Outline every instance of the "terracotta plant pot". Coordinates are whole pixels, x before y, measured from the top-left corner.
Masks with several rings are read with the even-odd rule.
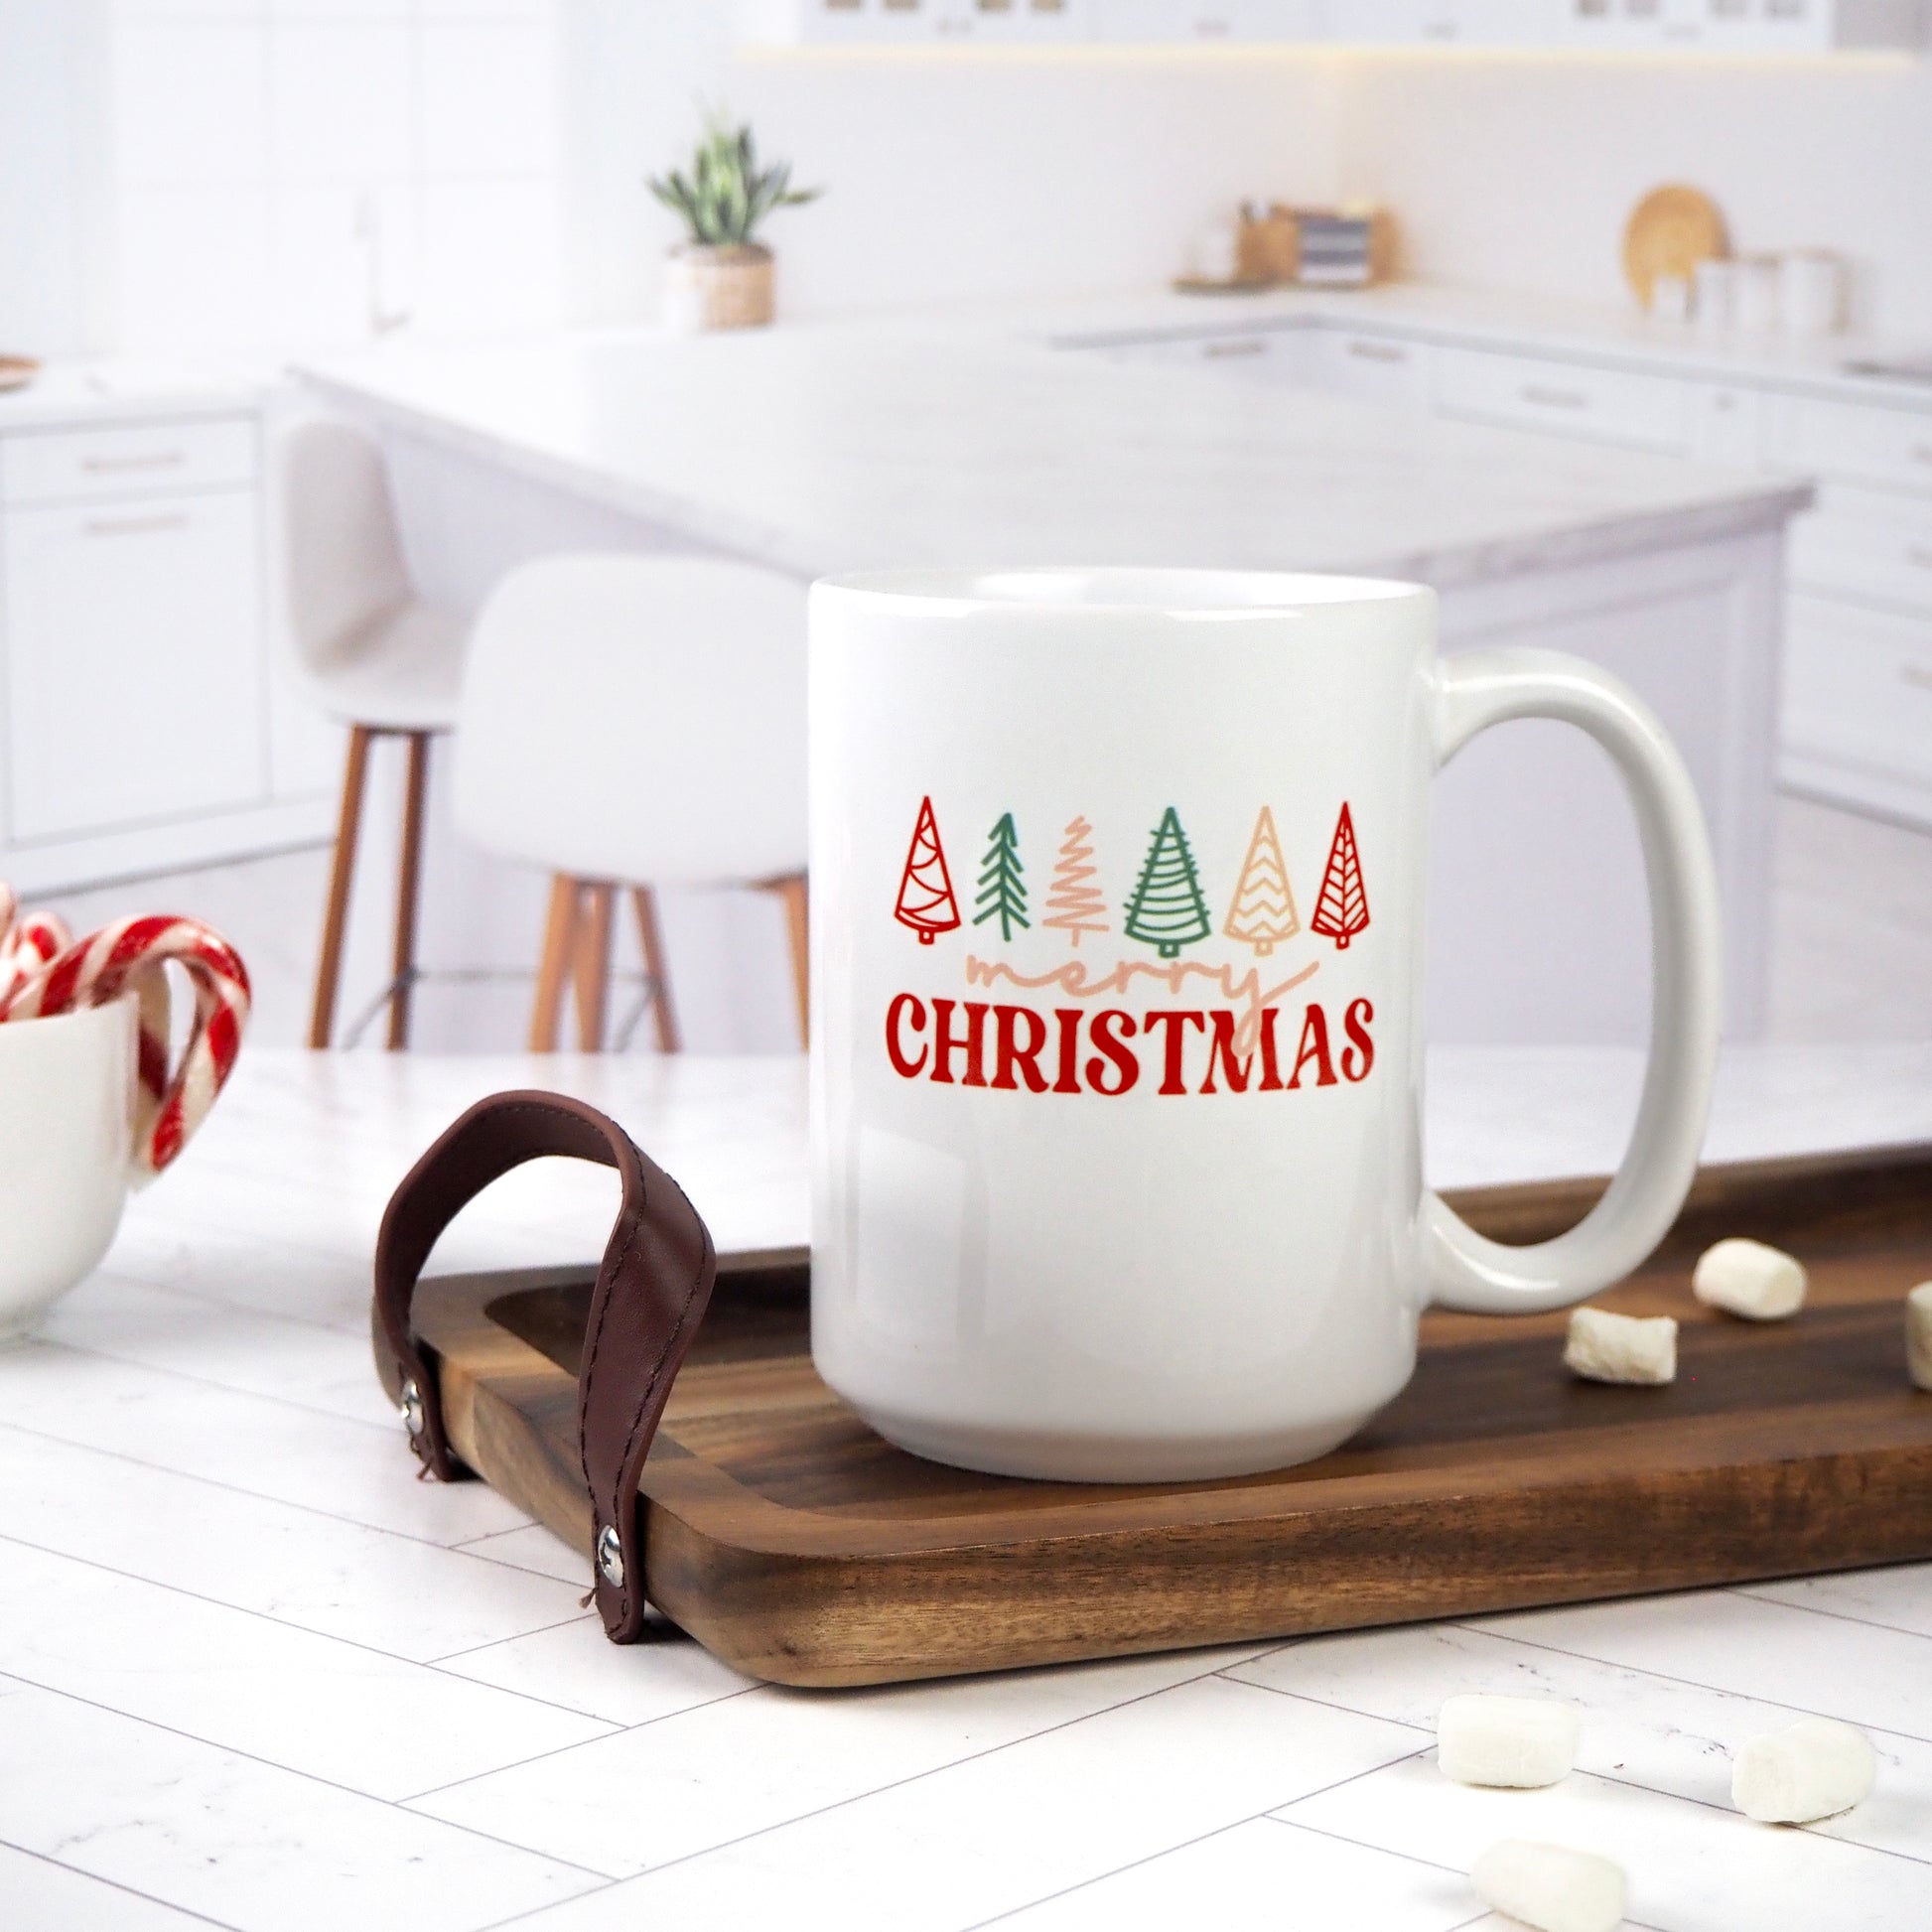
[[[664,291],[666,325],[686,333],[768,325],[773,317],[773,262],[770,250],[759,243],[736,245],[688,245],[673,251],[667,261]]]

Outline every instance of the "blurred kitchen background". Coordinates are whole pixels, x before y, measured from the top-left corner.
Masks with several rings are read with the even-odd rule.
[[[76,922],[168,901],[226,929],[256,972],[258,1042],[312,1038],[349,719],[376,724],[328,1038],[482,1050],[525,1041],[546,942],[562,1033],[632,1049],[790,1050],[797,1041],[786,894],[631,876],[615,860],[490,845],[452,804],[448,735],[430,738],[408,1028],[393,1026],[398,855],[410,817],[410,733],[449,723],[466,626],[515,566],[588,551],[735,557],[793,577],[860,562],[1102,560],[1105,478],[1146,467],[1116,561],[1410,568],[1442,587],[1449,642],[1542,640],[1590,652],[1639,682],[1686,745],[1716,827],[1730,915],[1732,1033],[1787,1039],[1932,1039],[1932,65],[1910,0],[0,0],[0,351],[41,365],[0,401],[0,874]],[[1529,728],[1446,780],[1432,1029],[1445,1039],[1629,1038],[1641,1031],[1646,943],[1633,841],[1591,754]],[[705,337],[666,277],[680,222],[644,184],[689,158],[711,111],[823,196],[771,213],[775,323]],[[499,777],[575,806],[571,724],[550,718]],[[304,493],[290,453],[319,421],[354,430],[333,466]],[[700,728],[733,735],[731,676],[721,671]],[[660,727],[647,708],[628,722],[642,763]],[[648,1006],[647,937],[671,1000]]]

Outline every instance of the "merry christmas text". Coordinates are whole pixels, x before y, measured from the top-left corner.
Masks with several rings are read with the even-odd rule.
[[[1237,1015],[1226,1009],[1156,1009],[1135,1015],[1121,1009],[1054,1009],[1049,1015],[1022,1006],[915,996],[902,991],[889,1005],[885,1026],[885,1049],[900,1078],[1006,1091],[1120,1096],[1147,1081],[1160,1095],[1274,1092],[1360,1082],[1374,1066],[1373,1006],[1367,999],[1353,999],[1333,1025],[1319,1002],[1304,1007],[1291,1050],[1289,1030],[1298,1023],[1271,1006],[1261,1012],[1250,1051],[1240,1053]]]

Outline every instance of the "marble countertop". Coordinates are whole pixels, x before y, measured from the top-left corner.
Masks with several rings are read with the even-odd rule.
[[[154,419],[175,419],[258,408],[276,382],[273,368],[202,368],[113,359],[50,361],[25,387],[0,393],[0,434],[18,430],[83,428]]]
[[[1021,317],[970,315],[809,325],[683,340],[650,332],[576,334],[469,349],[394,344],[374,352],[306,365],[296,372],[330,398],[393,429],[805,577],[884,564],[969,567],[1079,563],[1328,570],[1394,576],[1446,587],[1676,545],[1779,522],[1808,500],[1797,483],[1514,431],[1426,419],[1292,387],[1228,382],[1209,370],[1116,364],[1028,342]]]
[[[463,1105],[504,1084],[557,1084],[609,1107],[690,1189],[725,1247],[786,1245],[805,1234],[804,1084],[800,1060],[480,1058],[253,1052],[184,1163],[133,1202],[108,1263],[0,1362],[0,1914],[8,1928],[406,1932],[755,1927],[947,1932],[996,1920],[1036,1932],[1258,1923],[1412,1932],[1492,1926],[1461,1875],[1495,1838],[1544,1838],[1606,1850],[1630,1869],[1632,1922],[1670,1932],[1907,1927],[1932,1918],[1932,1565],[926,1686],[813,1695],[751,1685],[682,1639],[617,1651],[582,1602],[586,1564],[481,1484],[423,1484],[369,1368],[368,1258],[382,1202],[410,1161]],[[1431,1058],[1429,1165],[1439,1184],[1592,1171],[1613,1159],[1636,1103],[1638,1056],[1617,1049],[1445,1051]],[[1709,1151],[1723,1159],[1932,1135],[1932,1048],[1740,1048],[1723,1065]],[[1747,1735],[1817,1712],[1864,1725],[1880,1760],[1874,1796],[1844,1817],[1805,1831],[1752,1827],[1728,1808],[1728,1756]],[[1441,1699],[1470,1689],[1561,1695],[1587,1711],[1580,1769],[1544,1793],[1477,1792],[1444,1781],[1431,1759]],[[450,1231],[431,1268],[530,1265],[594,1256],[616,1202],[611,1175],[544,1162],[503,1180]]]

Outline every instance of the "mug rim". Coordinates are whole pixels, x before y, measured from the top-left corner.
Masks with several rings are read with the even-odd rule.
[[[131,990],[125,990],[111,1000],[51,1015],[38,1015],[10,1020],[0,1024],[0,1050],[4,1050],[7,1040],[14,1035],[26,1036],[39,1028],[59,1028],[65,1023],[99,1022],[103,1016],[124,1013],[139,997]]]
[[[1177,567],[1029,565],[1015,568],[897,567],[839,573],[815,581],[811,595],[906,604],[928,611],[995,611],[1040,615],[1078,613],[1213,620],[1264,619],[1348,608],[1433,601],[1433,588],[1413,581],[1339,573]]]

